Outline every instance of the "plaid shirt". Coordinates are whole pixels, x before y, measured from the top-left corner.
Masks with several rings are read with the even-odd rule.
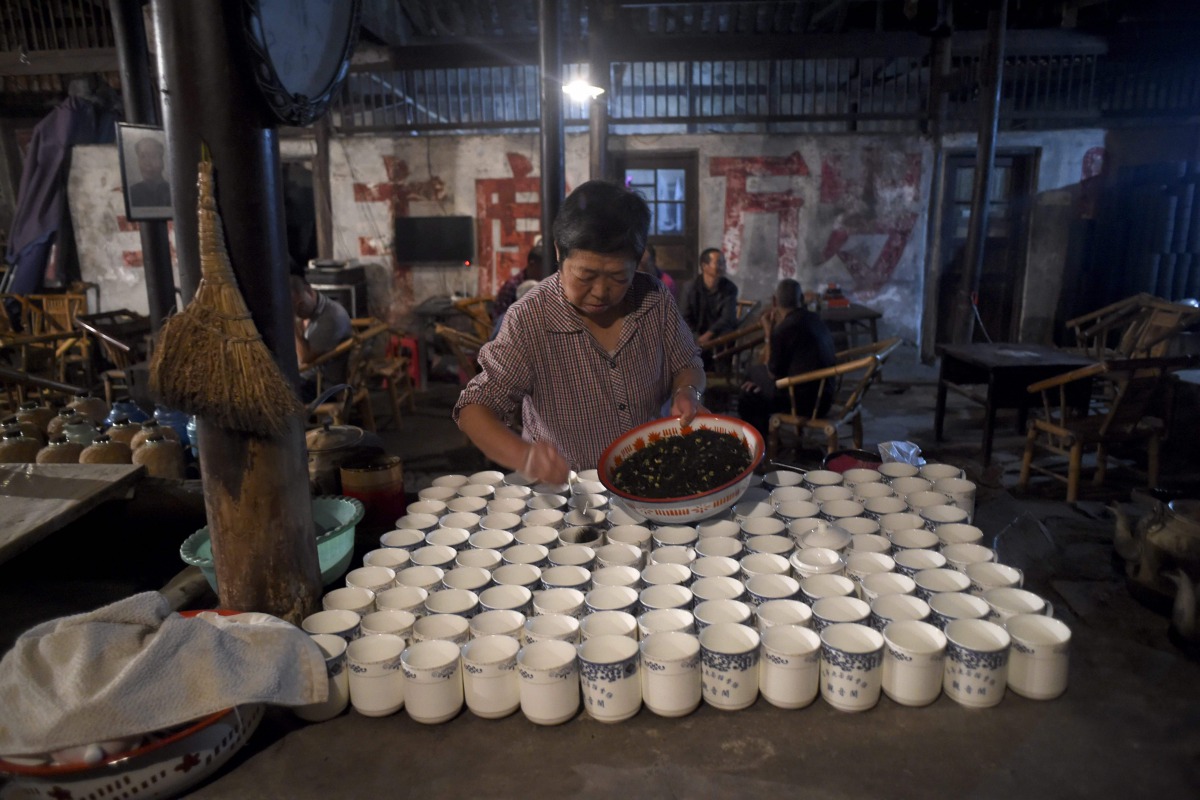
[[[612,353],[605,352],[587,329],[577,311],[565,300],[558,272],[527,293],[509,309],[497,338],[483,347],[479,353],[480,373],[464,388],[452,414],[457,423],[461,409],[470,403],[485,406],[511,427],[520,409],[525,439],[553,441],[573,469],[595,468],[605,448],[618,436],[636,426],[663,416],[663,406],[670,402],[674,375],[689,367],[702,368],[699,351],[673,300],[658,281],[637,272],[629,290],[634,309],[625,318],[617,347]]]

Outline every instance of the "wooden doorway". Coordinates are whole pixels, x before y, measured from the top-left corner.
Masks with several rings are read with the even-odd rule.
[[[614,155],[615,178],[628,187],[642,194],[651,207],[652,216],[649,241],[655,247],[658,267],[673,276],[679,289],[696,274],[698,253],[698,157],[696,153],[627,152]]]
[[[976,324],[976,340],[985,340],[984,331],[993,341],[1016,341],[1021,315],[1029,229],[1029,214],[1036,184],[1037,152],[1030,149],[997,151],[989,198],[988,225],[978,299],[979,319]],[[940,223],[941,240],[935,341],[942,343],[952,339],[955,300],[964,272],[964,258],[971,215],[971,201],[975,171],[975,153],[968,151],[947,152]]]

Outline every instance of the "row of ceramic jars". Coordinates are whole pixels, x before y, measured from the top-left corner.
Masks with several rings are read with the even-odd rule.
[[[184,455],[175,431],[150,419],[137,426],[123,417],[119,418],[101,436],[94,422],[73,409],[65,409],[51,421],[64,420],[57,430],[52,430],[47,437],[30,421],[10,420],[0,436],[0,463],[81,464],[137,464],[145,466],[149,476],[178,479],[184,478]]]

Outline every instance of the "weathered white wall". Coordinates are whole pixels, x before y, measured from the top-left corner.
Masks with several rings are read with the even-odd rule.
[[[87,145],[73,147],[68,188],[68,199],[74,227],[82,280],[99,284],[99,311],[125,308],[147,315],[149,308],[142,262],[141,242],[137,224],[126,220],[116,145]],[[174,252],[173,226],[169,226],[172,256]],[[176,284],[179,278],[172,258]]]

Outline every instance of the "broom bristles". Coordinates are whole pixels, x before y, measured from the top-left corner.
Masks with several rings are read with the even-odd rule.
[[[151,387],[167,405],[209,420],[227,429],[265,436],[281,435],[286,429],[288,416],[298,413],[302,407],[262,339],[240,293],[226,252],[220,222],[212,192],[211,162],[201,161],[199,215],[202,279],[195,295],[184,310],[163,322],[150,371]]]

